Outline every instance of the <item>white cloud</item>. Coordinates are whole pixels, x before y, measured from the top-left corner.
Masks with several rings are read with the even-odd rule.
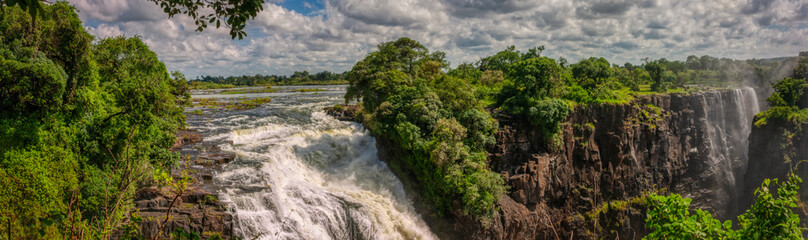
[[[86,23],[89,32],[100,37],[139,35],[155,51],[171,70],[180,70],[192,77],[203,75],[288,74],[297,70],[342,72],[349,69],[379,43],[406,36],[421,42],[433,51],[444,51],[453,63],[471,62],[512,45],[524,49],[540,45],[546,45],[545,55],[555,58],[563,56],[573,62],[589,56],[602,56],[615,63],[630,62],[638,63],[642,57],[680,59],[692,54],[746,59],[795,55],[808,45],[808,4],[804,1],[776,0],[720,1],[679,0],[549,0],[545,1],[499,0],[324,0],[323,8],[311,13],[302,14],[269,2],[256,19],[248,23],[246,40],[231,40],[227,29],[210,28],[197,33],[191,19],[181,16],[170,19],[154,4],[146,0],[70,0],[80,11],[79,15]]]

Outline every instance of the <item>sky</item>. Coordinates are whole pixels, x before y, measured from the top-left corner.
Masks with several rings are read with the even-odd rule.
[[[808,0],[306,0],[302,1],[280,0],[267,1],[258,16],[247,23],[247,37],[242,40],[231,40],[228,29],[212,27],[197,33],[193,21],[183,15],[169,19],[154,3],[147,0],[67,0],[77,8],[87,30],[99,38],[119,36],[140,36],[167,66],[170,71],[181,71],[191,78],[203,75],[221,76],[265,74],[287,75],[297,71],[321,72],[325,70],[335,72],[347,71],[380,43],[406,37],[419,41],[431,51],[444,51],[453,66],[466,62],[473,62],[502,50],[511,45],[523,51],[536,46],[546,46],[543,55],[556,59],[562,56],[572,62],[593,56],[602,57],[613,63],[640,63],[644,57],[683,60],[689,55],[707,55],[737,59],[767,58],[797,55],[801,51],[808,51]]]

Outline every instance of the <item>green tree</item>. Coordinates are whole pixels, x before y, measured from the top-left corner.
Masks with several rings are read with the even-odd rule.
[[[802,239],[804,228],[800,227],[800,217],[791,210],[798,207],[799,200],[797,196],[799,185],[802,181],[797,175],[790,173],[787,181],[780,184],[775,197],[770,191],[771,180],[766,178],[759,188],[755,191],[756,199],[750,209],[738,217],[740,229],[734,231],[732,222],[728,220],[722,223],[714,218],[707,212],[700,210],[695,210],[692,216],[689,207],[691,199],[683,198],[677,194],[662,196],[654,194],[647,197],[648,211],[646,222],[646,226],[653,231],[643,239]],[[777,183],[776,179],[772,182]]]
[[[773,84],[773,87],[775,91],[767,100],[768,104],[773,107],[798,107],[800,100],[804,98],[805,94],[808,89],[808,82],[803,79],[785,78]],[[802,107],[808,107],[807,105]]]
[[[515,85],[522,95],[534,97],[544,97],[549,96],[552,89],[559,82],[558,78],[562,71],[563,70],[553,59],[545,57],[540,57],[523,60],[515,63],[509,70],[509,74],[514,80]]]
[[[662,92],[666,91],[666,88],[663,76],[666,70],[663,61],[656,61],[650,62],[645,65],[645,70],[649,73],[651,82],[651,91]]]
[[[424,189],[424,195],[440,214],[450,213],[459,206],[462,214],[470,215],[484,222],[490,219],[496,209],[496,201],[506,190],[502,176],[487,169],[485,147],[493,142],[493,134],[496,128],[495,122],[483,108],[476,94],[476,86],[472,84],[479,71],[467,65],[444,74],[448,63],[443,52],[430,52],[418,42],[407,38],[402,38],[395,41],[378,44],[378,50],[369,54],[355,65],[347,75],[350,84],[345,97],[347,101],[361,98],[363,110],[362,114],[365,125],[382,141],[393,141],[391,151],[404,153],[395,164],[402,164],[400,168],[413,175]]]
[[[587,89],[593,89],[611,77],[613,74],[610,64],[606,59],[602,58],[591,57],[583,60],[571,66],[571,70],[574,78],[578,80],[578,84]]]
[[[519,52],[515,50],[515,46],[509,46],[504,50],[497,53],[495,55],[483,58],[477,63],[478,67],[481,71],[493,70],[497,70],[501,71],[506,72],[511,68],[511,65],[521,60],[521,56]]]
[[[175,141],[174,132],[185,123],[180,100],[187,99],[187,91],[184,87],[184,77],[177,75],[171,80],[164,66],[141,40],[123,38],[103,39],[93,46],[92,37],[84,29],[73,8],[63,1],[43,8],[36,14],[44,16],[34,28],[31,13],[19,7],[5,7],[0,22],[0,122],[0,205],[0,233],[11,239],[107,239],[119,227],[130,212],[135,189],[152,169],[166,169],[176,161],[177,155],[168,151]]]

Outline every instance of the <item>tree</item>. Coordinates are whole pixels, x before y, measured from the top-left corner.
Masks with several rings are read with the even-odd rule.
[[[651,81],[651,90],[658,92],[664,92],[666,89],[664,82],[663,75],[666,70],[664,65],[659,61],[652,61],[645,65],[645,70],[649,73]]]
[[[247,35],[244,29],[248,20],[254,19],[257,15],[257,13],[263,10],[263,0],[197,0],[193,1],[187,0],[149,0],[162,8],[163,11],[171,18],[178,14],[185,15],[193,19],[197,27],[196,31],[201,31],[208,27],[208,24],[215,24],[217,29],[223,24],[230,29],[231,38],[235,38],[242,39]],[[7,0],[5,1],[0,1],[0,10],[5,6],[9,7],[13,7],[17,6],[26,11],[36,20],[44,11],[40,0]],[[0,19],[5,15],[4,11],[0,11]]]
[[[578,80],[578,84],[586,89],[590,90],[595,88],[613,75],[610,64],[606,59],[602,58],[591,57],[587,59],[582,60],[576,64],[572,65],[571,70],[574,78]]]
[[[799,104],[802,98],[803,99],[805,94],[808,89],[808,81],[801,79],[785,78],[773,84],[773,87],[775,91],[767,100],[768,104],[773,107],[777,107],[781,106],[786,107],[798,107]],[[808,107],[808,106],[801,106],[804,107]]]
[[[543,46],[537,46],[539,47],[535,47],[528,49],[528,52],[524,53],[521,55],[521,59],[528,59],[532,58],[541,57],[541,53],[545,50],[545,47]]]
[[[243,39],[247,34],[242,30],[245,28],[247,21],[256,17],[258,12],[263,10],[263,0],[198,0],[194,1],[184,0],[150,0],[161,7],[170,18],[178,14],[182,14],[192,18],[197,26],[197,31],[201,31],[209,26],[207,24],[215,24],[216,28],[220,27],[222,23],[230,29],[231,38]],[[212,13],[204,14],[211,11],[212,9]]]
[[[545,57],[527,59],[517,62],[509,68],[509,75],[515,80],[514,85],[527,96],[539,96],[537,97],[549,96],[551,89],[557,80],[562,68],[553,59]]]
[[[480,59],[477,65],[481,71],[493,70],[497,70],[507,72],[511,65],[512,64],[522,59],[519,52],[515,50],[515,46],[509,46],[504,50],[497,53],[495,55]]]
[[[364,106],[369,109],[374,109],[381,104],[383,99],[390,95],[396,85],[407,85],[411,83],[413,78],[419,74],[421,68],[420,64],[431,62],[436,62],[435,59],[428,55],[428,50],[418,42],[408,38],[401,38],[395,41],[382,43],[377,46],[377,51],[369,54],[362,60],[357,63],[347,75],[349,83],[345,97],[346,101],[357,100],[361,98]]]

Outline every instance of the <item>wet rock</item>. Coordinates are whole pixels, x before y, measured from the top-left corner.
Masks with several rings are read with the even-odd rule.
[[[175,151],[183,146],[195,143],[201,142],[203,138],[202,135],[193,130],[188,130],[180,129],[177,133],[177,138],[172,148],[172,151]]]
[[[349,105],[339,104],[332,107],[327,107],[324,109],[326,113],[340,120],[345,121],[358,121],[357,114],[361,111],[361,107],[354,105]]]
[[[169,234],[177,229],[190,233],[201,234],[203,238],[218,236],[224,239],[230,238],[233,234],[233,220],[231,215],[224,211],[223,207],[218,201],[216,195],[198,187],[193,187],[185,190],[181,196],[175,200],[176,193],[170,189],[164,188],[149,187],[141,190],[136,195],[135,205],[139,210],[139,215],[142,219],[141,225],[141,235],[148,238],[159,234],[162,238],[168,238]],[[160,233],[160,227],[165,220],[165,226]],[[170,207],[171,211],[170,217],[166,218]]]
[[[148,238],[159,235],[161,239],[167,239],[171,233],[178,229],[187,233],[199,234],[204,240],[216,236],[226,239],[233,237],[233,217],[218,201],[218,197],[211,189],[218,189],[212,183],[214,173],[223,164],[229,163],[235,159],[236,155],[232,153],[224,152],[215,144],[202,142],[202,135],[190,130],[179,130],[177,134],[177,141],[172,150],[181,152],[181,167],[172,169],[172,174],[177,178],[184,172],[190,176],[192,180],[190,186],[175,201],[176,191],[166,187],[158,187],[154,186],[140,188],[135,194],[135,205],[142,219],[140,232],[143,237]],[[170,207],[170,219],[165,220]],[[166,221],[162,232],[160,232],[160,226]]]

